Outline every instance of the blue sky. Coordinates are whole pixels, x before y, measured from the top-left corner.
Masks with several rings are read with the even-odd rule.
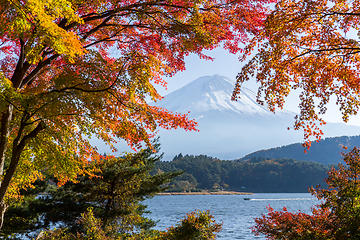
[[[193,54],[187,57],[186,58],[186,70],[178,73],[173,77],[165,79],[168,83],[168,91],[161,87],[157,90],[163,95],[165,95],[180,88],[190,82],[200,77],[210,75],[219,74],[230,78],[231,79],[235,80],[237,74],[244,63],[240,62],[238,59],[238,55],[231,54],[224,50],[220,48],[214,50],[205,52],[216,59],[213,61],[206,61]],[[335,97],[328,107],[328,112],[324,117],[325,120],[329,122],[342,122],[341,115],[335,103]],[[294,112],[298,112],[298,93],[292,92],[286,101],[285,108]],[[348,124],[360,126],[360,116],[351,116]],[[248,82],[242,85],[256,92],[258,86],[255,81]]]

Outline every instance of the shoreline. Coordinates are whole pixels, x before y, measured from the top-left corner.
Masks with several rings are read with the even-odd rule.
[[[160,196],[177,195],[253,195],[253,193],[249,192],[244,192],[226,191],[221,191],[215,192],[203,191],[201,192],[168,192],[158,193],[156,194]]]

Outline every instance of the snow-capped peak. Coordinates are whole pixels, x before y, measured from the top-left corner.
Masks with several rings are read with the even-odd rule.
[[[257,114],[264,115],[275,115],[265,107],[260,105],[256,101],[256,96],[254,92],[246,88],[242,88],[239,101],[231,101],[232,92],[234,88],[235,82],[226,77],[217,74],[212,76],[207,76],[201,77],[193,81],[181,88],[165,96],[165,99],[159,102],[159,105],[173,111],[184,113],[190,111],[192,116],[201,116],[202,113],[212,111],[218,111],[222,112],[229,111],[245,116]],[[293,115],[294,114],[289,112],[285,114]],[[282,112],[283,115],[286,112]]]
[[[235,82],[223,76],[215,75],[211,76],[202,77],[167,95],[165,99],[156,103],[158,105],[179,113],[186,113],[190,111],[189,118],[198,122],[198,126],[199,132],[188,132],[178,129],[169,131],[161,128],[157,136],[160,136],[161,150],[166,154],[164,159],[169,160],[178,153],[198,155],[199,154],[204,154],[224,159],[233,159],[240,158],[249,153],[261,149],[270,148],[301,141],[303,140],[303,132],[299,131],[288,131],[286,127],[291,127],[294,123],[294,112],[278,111],[274,114],[262,106],[256,103],[256,95],[250,89],[242,88],[241,97],[237,102],[231,101],[231,97]],[[346,126],[340,124],[336,125],[327,124],[328,130],[324,130],[329,136],[350,135],[358,134],[359,130]]]

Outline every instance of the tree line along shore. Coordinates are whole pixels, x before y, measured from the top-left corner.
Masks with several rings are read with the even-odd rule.
[[[172,161],[157,161],[150,174],[183,171],[183,174],[175,178],[172,182],[168,183],[166,192],[186,192],[186,194],[194,194],[198,192],[203,195],[202,191],[213,192],[225,191],[234,192],[297,192],[308,192],[309,187],[320,185],[327,186],[324,181],[331,166],[327,166],[319,163],[306,161],[300,161],[293,159],[288,159],[278,158],[274,159],[259,157],[253,157],[249,159],[241,160],[222,160],[201,154],[197,156],[180,154],[174,157]]]

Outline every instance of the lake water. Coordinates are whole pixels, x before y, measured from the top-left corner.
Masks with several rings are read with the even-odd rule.
[[[166,228],[176,224],[181,219],[189,212],[196,210],[210,210],[215,218],[216,222],[223,222],[222,231],[218,234],[218,239],[228,240],[237,239],[265,239],[265,236],[256,236],[252,234],[250,229],[254,224],[254,218],[261,216],[261,213],[267,213],[266,206],[269,205],[276,210],[281,210],[284,206],[288,208],[288,211],[301,211],[307,213],[311,213],[311,207],[319,203],[318,199],[307,193],[259,193],[251,195],[181,195],[157,196],[144,202],[152,213],[145,215],[155,221],[160,220],[154,229],[162,230],[166,230]],[[250,200],[244,200],[244,198],[250,198]]]

